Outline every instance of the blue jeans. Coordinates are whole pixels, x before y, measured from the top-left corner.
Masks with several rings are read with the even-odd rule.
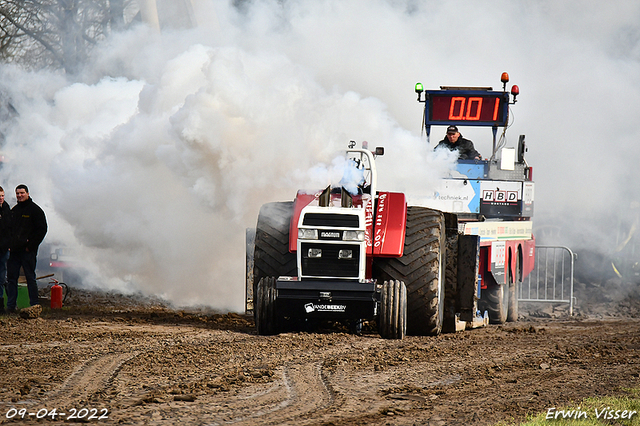
[[[21,266],[23,269],[27,283],[29,298],[31,306],[39,304],[39,298],[35,272],[36,266],[36,258],[37,254],[34,252],[28,252],[24,250],[11,250],[7,265],[7,282],[6,287],[8,300],[7,307],[10,310],[15,309],[17,304],[18,288],[18,280]]]

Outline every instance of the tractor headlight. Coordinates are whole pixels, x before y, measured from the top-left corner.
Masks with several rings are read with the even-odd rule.
[[[353,257],[353,251],[350,249],[342,249],[340,250],[339,251],[339,256],[338,254],[339,259],[352,259]]]
[[[316,248],[311,248],[309,249],[308,250],[308,258],[321,258],[322,256],[322,249]]]
[[[365,234],[364,231],[357,230],[357,231],[352,230],[348,230],[343,232],[343,240],[352,241],[364,241]]]
[[[299,228],[298,231],[298,238],[300,239],[317,240],[318,238],[318,230],[316,229],[309,229]]]

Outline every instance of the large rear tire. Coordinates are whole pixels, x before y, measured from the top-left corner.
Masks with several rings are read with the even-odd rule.
[[[293,202],[274,202],[265,204],[261,207],[256,228],[254,255],[253,285],[254,295],[256,295],[257,285],[263,277],[297,276],[296,254],[289,251],[290,222],[293,214]]]
[[[404,281],[407,289],[407,333],[415,335],[438,335],[442,330],[444,307],[445,260],[446,242],[444,219],[442,212],[422,207],[408,207],[405,241],[403,256],[399,258],[381,258],[374,261],[374,277],[383,281]]]
[[[386,339],[402,339],[406,336],[407,313],[407,294],[404,282],[394,280],[392,281],[385,281],[382,289],[381,300],[381,310],[378,321],[380,336]]]
[[[272,277],[264,277],[257,283],[255,318],[256,326],[258,334],[263,335],[272,335],[277,334],[279,330],[275,305],[276,293],[276,288],[275,286],[276,278]]]

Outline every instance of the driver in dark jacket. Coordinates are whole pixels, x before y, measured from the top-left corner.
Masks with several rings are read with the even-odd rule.
[[[43,240],[47,232],[47,223],[45,213],[30,197],[27,186],[22,184],[17,186],[15,191],[17,203],[11,210],[10,220],[11,236],[9,248],[10,254],[7,266],[7,307],[10,312],[16,309],[18,288],[17,284],[21,266],[24,272],[27,283],[29,298],[31,306],[39,304],[38,290],[35,272],[38,247]]]
[[[444,139],[438,143],[435,149],[445,147],[452,151],[457,149],[458,153],[459,159],[474,159],[481,160],[481,155],[474,147],[473,142],[462,137],[458,130],[457,126],[452,125],[447,127],[447,133]]]

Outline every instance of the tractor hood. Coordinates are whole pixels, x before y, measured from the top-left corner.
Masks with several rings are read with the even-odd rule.
[[[368,253],[373,256],[390,257],[401,256],[403,252],[406,220],[407,203],[404,194],[392,192],[379,192],[375,204],[372,195],[367,193],[350,196],[338,188],[333,190],[327,189],[314,192],[308,191],[299,191],[295,199],[293,215],[290,225],[290,233],[289,250],[294,253],[297,249],[298,229],[303,209],[311,210],[316,214],[339,215],[364,217],[365,229],[365,239]],[[345,201],[345,196],[350,198],[350,202]]]

